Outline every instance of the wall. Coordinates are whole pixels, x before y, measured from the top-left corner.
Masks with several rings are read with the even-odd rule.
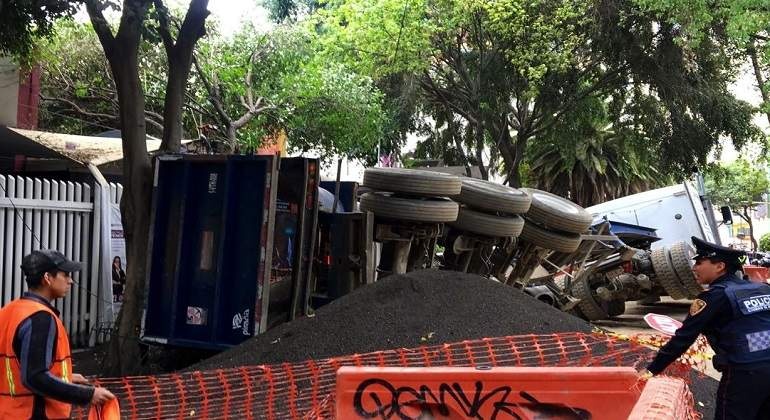
[[[0,57],[0,125],[17,126],[18,95],[19,93],[19,74],[18,67],[7,58]]]

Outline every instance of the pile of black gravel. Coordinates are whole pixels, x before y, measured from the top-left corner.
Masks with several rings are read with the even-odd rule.
[[[302,318],[279,326],[224,352],[185,369],[189,371],[286,362],[294,362],[397,348],[406,348],[490,337],[529,334],[544,334],[560,332],[591,332],[593,328],[589,323],[545,304],[519,290],[476,275],[445,271],[426,270],[402,275],[394,275],[358,290],[319,309],[313,317]],[[699,407],[702,412],[712,407],[717,382],[709,378],[694,378],[691,388],[697,401],[702,401],[707,407]]]
[[[476,275],[447,271],[426,270],[402,275],[390,276],[376,283],[362,288],[319,309],[313,317],[303,318],[277,327],[242,344],[195,365],[191,369],[225,368],[246,365],[293,362],[403,347],[407,348],[488,337],[559,332],[590,332],[593,328],[587,323],[547,305],[516,289]]]

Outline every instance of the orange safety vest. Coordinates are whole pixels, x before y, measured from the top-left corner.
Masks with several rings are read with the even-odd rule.
[[[22,322],[35,313],[42,311],[48,312],[54,317],[57,327],[57,336],[56,349],[52,364],[48,367],[51,374],[65,382],[70,382],[72,371],[70,345],[66,331],[59,317],[49,308],[43,304],[30,299],[17,299],[0,309],[0,372],[0,420],[10,419],[14,420],[29,419],[33,413],[34,394],[22,384],[20,363],[13,349],[13,341],[17,329]],[[51,419],[69,419],[71,411],[71,404],[44,397],[46,418]]]

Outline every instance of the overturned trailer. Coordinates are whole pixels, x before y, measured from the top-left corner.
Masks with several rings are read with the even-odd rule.
[[[566,311],[591,320],[622,314],[627,300],[649,300],[667,294],[675,298],[694,297],[701,290],[690,270],[691,249],[681,239],[667,247],[657,247],[668,235],[660,228],[613,219],[620,214],[634,214],[634,223],[646,208],[662,205],[664,198],[650,199],[632,211],[615,206],[605,215],[592,214],[567,199],[536,189],[515,189],[486,181],[427,171],[385,168],[367,169],[361,189],[356,183],[326,185],[336,193],[332,196],[320,188],[317,159],[264,156],[165,156],[156,161],[147,292],[141,339],[146,343],[214,350],[228,348],[283,322],[312,314],[315,308],[389,274],[429,268],[476,273],[519,288]],[[672,219],[688,227],[697,210],[680,205]],[[685,186],[684,193],[672,190],[669,195],[695,202]],[[694,226],[705,227],[700,217]]]

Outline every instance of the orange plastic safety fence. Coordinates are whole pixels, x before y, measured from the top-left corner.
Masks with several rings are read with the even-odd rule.
[[[155,419],[222,418],[245,419],[259,418],[276,419],[333,419],[335,379],[336,370],[342,366],[417,367],[446,366],[570,366],[629,366],[640,368],[651,358],[653,351],[636,343],[598,334],[562,333],[547,335],[530,335],[493,338],[414,348],[383,351],[295,363],[241,367],[200,372],[178,373],[160,375],[101,379],[98,383],[114,392],[120,400],[122,419]],[[74,414],[75,418],[87,418],[87,409],[77,408]]]
[[[662,377],[655,377],[648,381],[628,420],[676,420],[688,418],[693,418],[692,401],[692,395],[689,391],[687,385],[682,379]]]

